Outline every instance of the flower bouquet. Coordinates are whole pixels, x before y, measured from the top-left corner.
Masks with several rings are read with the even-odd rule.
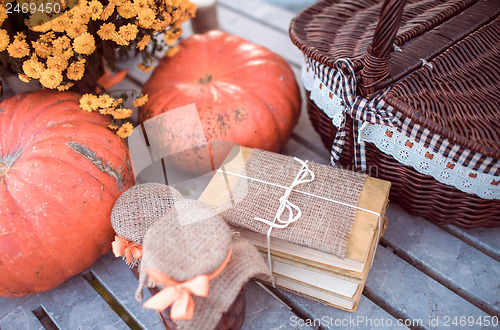
[[[24,82],[35,80],[44,88],[62,91],[70,89],[84,94],[81,101],[81,108],[88,111],[99,111],[103,114],[113,116],[109,127],[116,130],[118,135],[126,137],[133,126],[124,120],[133,112],[123,107],[124,95],[115,98],[107,94],[93,95],[106,89],[99,86],[100,78],[110,75],[107,68],[117,72],[117,61],[132,54],[136,56],[140,54],[142,61],[138,66],[145,72],[153,68],[155,52],[167,49],[167,54],[175,51],[174,43],[182,33],[181,24],[195,15],[196,6],[187,0],[24,0],[10,1],[0,0],[0,69],[3,76],[15,74]],[[134,106],[139,106],[147,100],[147,96],[139,95]]]

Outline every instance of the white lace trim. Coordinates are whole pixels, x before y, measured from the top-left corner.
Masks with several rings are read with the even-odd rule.
[[[441,183],[455,187],[464,192],[477,195],[485,199],[500,199],[500,177],[473,170],[458,164],[440,154],[436,153],[391,127],[378,124],[369,124],[365,123],[360,130],[359,140],[372,143],[380,150],[396,159],[400,163],[413,167],[417,172],[431,176]],[[335,94],[308,68],[307,63],[302,64],[302,78],[305,89],[311,92],[310,98],[331,119],[334,126],[339,127],[342,119],[344,108],[341,98]]]

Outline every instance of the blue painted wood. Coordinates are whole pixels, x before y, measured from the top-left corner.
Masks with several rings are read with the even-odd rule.
[[[375,257],[371,270],[368,277],[364,293],[369,293],[368,297],[382,306],[390,309],[394,313],[411,320],[421,320],[424,327],[429,327],[429,320],[437,319],[444,322],[445,318],[466,317],[482,318],[489,315],[414,267],[393,254],[387,249],[379,245]]]
[[[97,261],[90,269],[92,273],[99,281],[103,286],[134,320],[138,324],[145,329],[163,329],[163,325],[157,312],[150,309],[143,308],[141,303],[135,300],[134,295],[138,285],[138,282],[125,262],[120,258],[115,258],[112,253],[108,253]],[[144,289],[144,300],[148,299],[150,296],[148,291]]]
[[[104,300],[81,275],[76,275],[54,289],[34,295],[28,297],[20,306],[16,308],[1,319],[0,328],[4,330],[10,329],[15,330],[20,329],[16,325],[25,323],[30,326],[38,321],[32,311],[40,307],[42,307],[53,322],[61,329],[84,329],[99,328],[104,329],[107,327],[114,329],[129,329],[123,321],[109,306]],[[21,300],[14,298],[3,298],[0,302],[1,306],[9,306],[21,302]]]
[[[26,308],[25,306],[19,306],[14,309],[4,316],[0,317],[0,329],[5,330],[33,330],[37,329],[42,330],[45,328],[42,325],[32,312],[30,308]],[[1,305],[6,302],[3,298],[0,304]]]
[[[4,297],[0,297],[0,319],[1,319],[28,300],[31,297],[26,297],[10,298]]]
[[[262,289],[259,285],[254,282],[250,282],[245,286],[246,304],[246,316],[245,321],[242,327],[242,330],[276,329],[310,329],[306,326],[300,326],[294,327],[290,324],[297,316],[295,315],[281,303]]]
[[[465,241],[479,250],[500,262],[500,228],[482,228],[466,229],[457,227],[455,226],[450,225],[446,226],[443,226],[443,228],[453,235]]]
[[[357,312],[351,314],[290,294],[288,298],[301,313],[315,317],[326,315],[341,318],[349,316],[358,316],[373,320],[385,317],[393,321],[400,316],[422,320],[424,326],[432,328],[429,319],[443,322],[445,317],[463,316],[486,317],[486,313],[473,304],[498,311],[498,265],[491,260],[500,261],[500,229],[484,229],[464,230],[446,225],[443,230],[421,219],[414,219],[395,205],[388,209],[389,225],[384,241],[388,248],[379,246],[366,288]],[[76,276],[56,289],[27,298],[0,298],[0,329],[38,329],[41,325],[31,311],[42,305],[61,328],[114,328],[121,329],[127,327],[81,276]],[[290,62],[299,79],[298,69],[303,55],[289,41],[288,32],[289,22],[293,14],[256,0],[251,2],[240,0],[220,0],[219,20],[223,29],[253,42],[261,44],[280,54]],[[154,328],[158,325],[148,313],[134,305],[133,294],[135,288],[125,266],[108,254],[99,260],[91,269],[93,273],[134,318],[146,328]],[[246,286],[247,314],[244,329],[261,329],[294,328],[290,321],[295,315],[253,282]],[[303,113],[291,139],[282,152],[321,163],[328,163],[329,151],[310,146],[322,146],[319,138],[309,122],[303,106]],[[143,84],[151,74],[143,74],[136,66],[138,59],[132,59],[121,66],[130,68],[129,77]],[[120,85],[138,87],[133,82],[125,81]],[[190,31],[187,24],[185,30]]]
[[[80,328],[84,329],[112,327],[116,329],[127,329],[128,327],[123,321],[110,307],[82,276],[74,276],[61,285],[54,289],[35,296],[30,302],[32,307],[35,302],[43,306],[47,313],[60,329],[73,329]]]
[[[398,206],[392,204],[387,213],[390,223],[383,238],[387,243],[406,259],[417,265],[420,269],[448,287],[491,314],[500,315],[500,263],[463,241],[451,235],[432,223],[422,218],[409,215]]]
[[[264,3],[260,1],[230,0],[219,0],[218,5],[223,8],[228,9],[234,12],[250,18],[262,24],[281,31],[283,32],[287,32],[287,26],[289,26],[292,19],[295,15],[294,13],[288,10],[270,3]],[[219,16],[224,15],[224,11],[219,9]]]
[[[272,29],[267,26],[261,24],[250,18],[234,12],[224,7],[219,7],[219,19],[222,29],[229,33],[242,37],[249,41],[263,46],[279,54],[291,64],[297,67],[299,67],[303,57],[301,52],[293,45],[287,33],[277,29]]]
[[[287,292],[279,289],[280,294],[284,296],[288,302],[292,304],[296,309],[300,311],[300,314],[313,321],[309,324],[320,326],[325,329],[359,329],[363,328],[378,329],[385,329],[389,328],[396,329],[404,329],[408,328],[404,324],[377,305],[365,297],[361,297],[357,310],[353,313],[334,308]]]

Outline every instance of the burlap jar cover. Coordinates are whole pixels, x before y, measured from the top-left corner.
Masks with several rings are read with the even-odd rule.
[[[258,252],[251,244],[243,241],[237,241],[232,238],[232,233],[222,217],[211,207],[201,202],[187,199],[176,202],[173,209],[149,228],[144,239],[139,286],[136,293],[136,299],[141,300],[144,287],[153,282],[156,286],[164,289],[144,304],[160,311],[170,306],[172,319],[177,318],[176,325],[178,329],[214,329],[224,312],[229,308],[246,282],[252,277],[258,275],[270,279],[270,273]],[[175,314],[178,308],[175,304],[183,304],[175,300],[167,302],[162,301],[161,295],[165,296],[168,289],[174,292],[180,287],[188,286],[206,275],[209,276],[208,296],[200,296],[188,291],[194,305],[191,320]],[[156,306],[148,305],[153,299],[157,304]]]
[[[111,223],[116,233],[115,241],[113,243],[113,251],[116,257],[122,256],[131,268],[135,267],[139,265],[144,237],[149,227],[159,219],[170,211],[176,201],[184,198],[176,189],[166,185],[157,183],[145,183],[131,187],[118,198],[113,207],[111,217]]]
[[[291,203],[298,208],[286,208],[280,218],[287,220],[290,211],[297,213],[300,208],[300,218],[284,228],[272,230],[269,236],[332,254],[344,259],[347,240],[350,234],[355,215],[359,195],[367,175],[346,170],[299,160],[283,155],[257,149],[253,149],[242,165],[224,164],[218,171],[228,177],[237,177],[236,183],[232,184],[230,194],[222,206],[224,218],[230,225],[251,230],[266,235],[270,229],[269,225],[255,218],[273,221],[282,202]],[[298,183],[290,191],[286,198],[281,198],[294,181]]]

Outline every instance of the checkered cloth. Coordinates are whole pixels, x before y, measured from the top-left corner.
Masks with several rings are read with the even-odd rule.
[[[305,56],[306,63],[316,76],[336,94],[342,98],[344,109],[344,115],[337,132],[331,151],[331,162],[333,166],[338,160],[345,144],[346,134],[346,119],[349,114],[353,119],[353,133],[355,152],[354,156],[356,168],[363,171],[367,169],[364,141],[359,141],[359,132],[363,124],[368,123],[386,125],[395,129],[404,134],[409,138],[424,144],[428,149],[466,167],[496,176],[500,175],[500,161],[466,149],[415,123],[409,118],[385,102],[383,98],[388,89],[378,92],[370,101],[356,94],[356,76],[353,63],[348,59],[340,59],[335,62],[335,69],[313,60]]]

